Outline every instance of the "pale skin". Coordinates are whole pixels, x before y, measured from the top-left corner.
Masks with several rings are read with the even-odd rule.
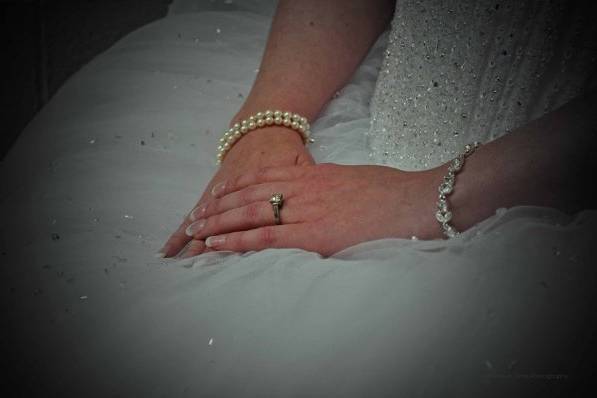
[[[429,239],[442,238],[442,231],[434,217],[439,185],[447,171],[447,164],[426,171],[408,172],[388,167],[371,165],[349,166],[315,163],[295,131],[282,127],[269,127],[252,131],[235,144],[200,199],[161,251],[165,257],[175,256],[188,244],[181,257],[189,257],[213,250],[242,252],[272,248],[301,248],[327,256],[360,242],[389,237]],[[496,208],[529,205],[554,207],[571,214],[583,209],[597,207],[586,186],[597,163],[594,155],[597,151],[597,94],[589,93],[544,116],[493,141],[480,146],[466,161],[465,166],[456,179],[456,189],[449,198],[454,218],[452,223],[457,230],[463,231],[495,213]],[[261,110],[276,108],[293,110],[313,120],[334,93],[346,83],[392,15],[394,1],[362,1],[281,1],[274,19],[258,77],[246,102],[230,124]],[[283,192],[285,200],[281,211],[282,225],[275,225],[272,207],[268,200],[274,192]]]

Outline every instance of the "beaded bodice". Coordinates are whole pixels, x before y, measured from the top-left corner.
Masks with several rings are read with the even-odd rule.
[[[555,1],[485,0],[397,0],[386,51],[371,103],[371,124],[367,137],[370,158],[374,163],[390,165],[405,170],[422,170],[437,166],[453,158],[465,144],[476,140],[482,142],[490,141],[560,106],[595,83],[596,48],[597,26],[589,20],[596,12],[579,7],[580,2]]]

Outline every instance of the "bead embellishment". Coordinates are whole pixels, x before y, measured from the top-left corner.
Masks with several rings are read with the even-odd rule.
[[[380,69],[370,104],[371,123],[366,134],[370,163],[387,165],[407,171],[427,170],[441,165],[456,157],[464,145],[472,141],[489,142],[563,105],[585,90],[597,63],[594,40],[597,35],[597,24],[583,22],[588,18],[587,9],[564,0],[530,2],[510,0],[495,2],[487,0],[467,1],[455,0],[437,1],[401,0],[394,15],[388,35],[379,44],[386,48],[375,48]]]
[[[449,223],[452,219],[452,213],[449,207],[447,196],[453,192],[455,183],[455,176],[462,168],[466,158],[476,150],[480,144],[479,142],[475,141],[474,143],[465,145],[464,152],[452,160],[451,160],[448,168],[448,172],[443,181],[438,188],[439,196],[438,194],[437,210],[435,216],[436,220],[439,222],[443,232],[449,238],[453,238],[459,235],[459,232],[451,225]]]
[[[305,145],[314,142],[310,137],[310,125],[305,117],[298,114],[287,111],[273,110],[267,110],[263,112],[258,112],[254,115],[252,115],[238,123],[234,124],[230,129],[226,131],[220,140],[217,157],[217,164],[221,164],[226,154],[231,148],[242,136],[251,131],[260,128],[275,125],[288,127],[300,133]]]

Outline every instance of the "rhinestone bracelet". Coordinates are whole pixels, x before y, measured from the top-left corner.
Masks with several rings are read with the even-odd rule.
[[[250,131],[267,126],[276,125],[288,127],[300,133],[305,145],[309,142],[314,142],[310,137],[310,126],[306,118],[294,113],[277,110],[267,110],[264,112],[258,112],[254,115],[250,116],[239,123],[234,124],[230,129],[226,131],[221,139],[218,147],[217,164],[222,162],[226,154],[230,149],[242,136]]]
[[[439,197],[437,203],[438,209],[435,216],[437,220],[440,224],[445,235],[449,238],[455,237],[460,234],[453,226],[449,224],[452,218],[452,214],[449,208],[449,204],[447,200],[447,195],[450,195],[453,191],[455,180],[455,176],[463,167],[466,158],[481,144],[475,141],[473,144],[467,144],[463,153],[459,155],[451,161],[448,170],[448,174],[444,177],[444,181],[440,185],[438,189],[439,193]]]

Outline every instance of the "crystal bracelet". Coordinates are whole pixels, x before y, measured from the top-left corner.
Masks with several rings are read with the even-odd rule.
[[[452,218],[452,213],[449,208],[449,204],[447,198],[453,191],[455,180],[455,176],[463,167],[466,158],[481,144],[475,141],[473,144],[467,144],[463,153],[459,155],[451,161],[448,170],[448,174],[444,177],[444,181],[440,185],[438,189],[439,193],[439,197],[437,203],[438,209],[435,216],[438,222],[439,222],[444,233],[449,238],[453,238],[460,234],[453,226],[449,224]]]
[[[314,142],[310,137],[310,126],[307,119],[298,114],[286,111],[274,110],[267,110],[263,112],[258,112],[254,115],[250,116],[239,123],[235,123],[230,129],[226,131],[221,139],[218,147],[217,164],[222,162],[226,154],[231,148],[242,136],[250,131],[267,126],[276,125],[288,127],[300,133],[305,145],[309,142]]]

